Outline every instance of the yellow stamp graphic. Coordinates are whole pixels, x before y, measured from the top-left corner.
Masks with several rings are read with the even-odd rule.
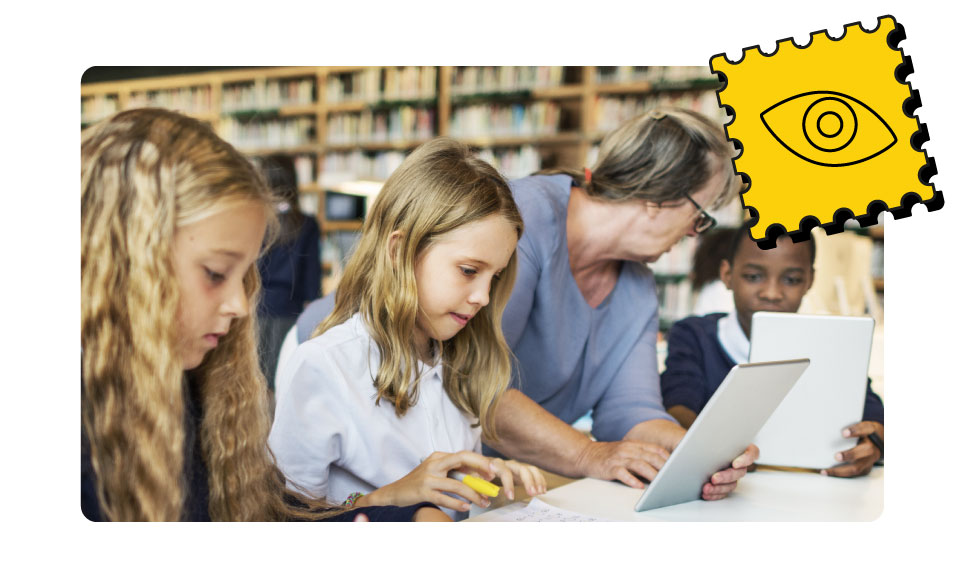
[[[890,16],[882,16],[876,29],[868,32],[858,23],[846,24],[843,37],[834,40],[824,31],[812,32],[810,44],[801,48],[790,38],[778,41],[775,53],[763,54],[757,46],[744,49],[741,60],[731,63],[723,53],[710,58],[710,67],[725,84],[718,92],[718,102],[734,117],[726,127],[728,137],[741,152],[733,160],[735,172],[742,175],[747,186],[741,196],[743,204],[758,221],[751,229],[751,237],[763,248],[773,247],[777,237],[786,232],[796,241],[808,240],[812,227],[822,225],[830,235],[842,231],[844,221],[853,216],[863,227],[876,223],[879,212],[889,210],[896,219],[909,216],[913,205],[922,201],[930,212],[942,208],[944,198],[929,180],[936,172],[935,162],[921,147],[928,139],[927,128],[913,113],[921,104],[918,91],[904,81],[913,70],[910,59],[896,45],[905,38],[903,27]]]

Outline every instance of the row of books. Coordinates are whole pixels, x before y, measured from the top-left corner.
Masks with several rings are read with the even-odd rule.
[[[222,98],[221,111],[227,113],[240,111],[263,110],[274,110],[283,106],[302,105],[308,105],[314,103],[314,93],[315,83],[314,78],[306,78],[290,80],[258,80],[244,83],[225,85],[222,90]]]
[[[96,95],[91,97],[83,97],[81,100],[81,124],[89,124],[98,121],[111,115],[119,110],[119,102],[117,96],[109,95]]]
[[[326,101],[335,103],[349,101],[359,101],[372,102],[432,99],[437,95],[437,69],[433,67],[409,67],[368,68],[360,71],[329,75],[326,82]]]
[[[379,180],[385,180],[400,166],[406,155],[403,151],[393,150],[389,151],[367,152],[360,150],[326,153],[323,160],[322,169],[318,179],[318,183],[325,186],[337,185],[342,182],[360,179]]]
[[[616,128],[625,121],[638,115],[644,113],[657,106],[666,105],[678,106],[700,112],[715,120],[723,122],[726,118],[724,110],[719,107],[715,92],[707,91],[685,91],[643,95],[644,96],[601,96],[597,97],[594,104],[593,113],[596,130],[603,132],[607,132]]]
[[[315,175],[314,170],[316,157],[307,155],[298,155],[293,157],[297,185],[302,186],[315,183]]]
[[[327,186],[358,179],[385,180],[400,166],[407,153],[401,150],[375,151],[351,150],[353,151],[337,151],[326,153],[322,162],[322,169],[317,179],[318,184]],[[477,152],[478,156],[492,165],[503,175],[510,179],[524,177],[541,169],[541,156],[535,148],[527,145],[518,148],[482,149]],[[303,185],[315,181],[309,174],[311,162],[309,156],[304,156],[303,171],[299,172],[299,158],[296,158],[296,172],[299,176],[299,184]]]
[[[487,148],[480,150],[477,154],[480,158],[494,166],[502,175],[509,179],[522,178],[540,170],[542,161],[540,154],[534,147],[527,145],[516,148],[493,149]]]
[[[266,149],[300,147],[308,145],[314,140],[315,132],[315,125],[314,118],[309,116],[265,120],[243,121],[233,117],[223,117],[220,122],[220,134],[224,139],[240,149]]]
[[[707,66],[606,66],[597,68],[596,83],[628,83],[644,81],[653,82],[669,82],[688,81],[706,79],[716,79]]]
[[[561,111],[559,104],[551,101],[538,101],[527,104],[480,104],[457,107],[453,109],[450,124],[450,135],[454,137],[470,138],[493,137],[524,137],[536,135],[551,135],[559,132]]]
[[[126,107],[130,108],[155,107],[179,111],[188,114],[209,113],[212,109],[212,98],[211,87],[207,85],[152,91],[135,91],[131,93]]]
[[[385,142],[427,140],[435,135],[435,109],[401,106],[392,109],[375,111],[366,110],[360,113],[344,113],[334,114],[329,117],[327,123],[326,140],[328,145],[349,145],[361,142]]]
[[[506,92],[515,92],[543,87],[560,86],[563,80],[563,66],[527,66],[473,67],[454,67],[452,75],[451,93],[457,96],[461,95]]]

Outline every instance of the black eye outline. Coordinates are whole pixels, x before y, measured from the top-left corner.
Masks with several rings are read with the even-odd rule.
[[[826,167],[843,167],[858,164],[876,157],[891,148],[897,141],[897,137],[894,132],[884,119],[873,109],[856,98],[843,93],[831,91],[809,91],[792,96],[781,101],[764,110],[760,115],[761,120],[765,127],[778,142],[786,149],[798,157],[813,164]],[[840,151],[850,145],[857,133],[857,114],[852,106],[845,101],[834,97],[839,96],[857,103],[876,118],[882,126],[891,136],[891,140],[887,145],[875,152],[860,159],[843,163],[829,163],[815,160],[803,155],[788,145],[771,127],[765,119],[765,115],[787,103],[809,95],[828,95],[829,97],[814,101],[806,110],[802,118],[802,131],[807,142],[816,149],[828,153]],[[850,112],[854,118],[854,128],[848,140],[839,147],[831,149],[819,147],[811,138],[807,130],[807,115],[818,104],[826,101],[834,101],[843,104]],[[841,123],[838,133],[846,127],[838,114],[833,113]],[[826,137],[835,137],[837,133],[830,135],[824,133],[819,126],[818,130],[820,134]]]

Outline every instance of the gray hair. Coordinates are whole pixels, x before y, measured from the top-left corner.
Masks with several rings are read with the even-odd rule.
[[[592,170],[590,182],[579,182],[591,197],[612,201],[624,201],[634,198],[660,203],[680,200],[700,190],[717,173],[724,171],[726,180],[722,190],[713,201],[715,207],[730,201],[737,193],[741,181],[731,170],[731,158],[735,153],[721,126],[702,114],[677,107],[665,106],[655,108],[626,122],[605,136],[601,143],[598,159]]]

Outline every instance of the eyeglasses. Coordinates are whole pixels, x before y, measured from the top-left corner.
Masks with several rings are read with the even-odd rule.
[[[699,234],[711,229],[717,225],[717,221],[708,213],[695,201],[690,196],[685,194],[685,198],[693,204],[699,213],[697,218],[694,223],[694,231]]]

